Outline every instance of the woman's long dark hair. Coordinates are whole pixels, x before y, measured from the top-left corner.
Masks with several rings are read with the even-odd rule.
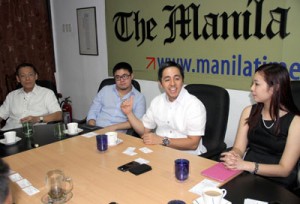
[[[274,89],[273,94],[271,100],[269,112],[272,120],[275,120],[274,128],[276,136],[280,131],[279,119],[280,119],[279,113],[280,109],[300,116],[300,112],[296,106],[293,99],[291,89],[290,77],[288,71],[285,67],[280,64],[276,63],[271,64],[267,64],[263,65],[256,69],[255,73],[261,73],[269,87]],[[260,120],[261,114],[264,104],[262,103],[257,103],[255,110],[251,111],[251,113],[246,123],[249,125],[249,131],[256,127]]]

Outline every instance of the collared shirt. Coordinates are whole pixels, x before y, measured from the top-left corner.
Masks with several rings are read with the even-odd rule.
[[[111,125],[120,123],[128,121],[127,117],[122,111],[120,107],[123,100],[129,99],[131,95],[134,96],[133,112],[137,118],[141,118],[144,114],[146,110],[146,104],[145,97],[138,91],[132,86],[132,90],[121,98],[119,95],[115,84],[113,85],[108,85],[103,87],[98,93],[94,99],[91,106],[87,117],[87,121],[93,119],[96,121],[96,125],[102,127],[106,127]]]
[[[20,120],[22,118],[29,116],[42,116],[50,114],[61,110],[60,106],[54,93],[52,90],[36,85],[35,85],[32,91],[27,93],[21,88],[11,92],[8,94],[3,104],[0,108],[0,117],[3,119],[7,119],[6,123],[2,130],[13,129],[18,128],[22,126]]]
[[[153,99],[146,113],[142,119],[144,126],[149,129],[156,129],[156,134],[163,137],[174,138],[187,138],[187,135],[192,136],[204,136],[205,127],[206,121],[206,111],[205,107],[201,101],[197,98],[189,93],[185,88],[182,88],[176,100],[172,102],[169,101],[166,93],[161,94]],[[206,152],[206,148],[202,145],[202,140],[200,140],[197,150],[186,150],[186,152],[199,155]]]

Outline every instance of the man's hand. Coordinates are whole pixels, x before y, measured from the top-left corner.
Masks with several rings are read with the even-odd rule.
[[[125,115],[127,115],[131,113],[132,112],[133,104],[133,96],[132,96],[128,99],[130,100],[127,100],[123,101],[121,105],[121,109]]]
[[[92,120],[89,120],[87,124],[93,126],[97,125],[96,124],[96,121],[94,119],[90,119]]]
[[[148,132],[150,133],[146,133],[140,137],[142,138],[144,143],[147,144],[153,144],[151,145],[158,144],[162,144],[163,137],[162,139],[162,137],[155,134],[156,133]]]
[[[39,117],[37,116],[28,116],[20,119],[21,123],[28,122],[34,123],[38,123],[39,121]]]

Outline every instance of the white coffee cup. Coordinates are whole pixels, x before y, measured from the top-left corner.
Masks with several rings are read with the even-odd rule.
[[[118,137],[117,132],[106,132],[105,134],[107,135],[108,141],[108,145],[116,145],[117,143]]]
[[[78,133],[78,123],[72,122],[73,123],[68,123],[67,125],[68,129],[68,133],[70,134],[74,134]]]
[[[221,204],[222,200],[226,195],[227,193],[226,189],[222,189],[215,187],[208,187],[204,188],[202,193],[203,199],[205,204]]]
[[[16,131],[8,131],[10,132],[6,132],[4,133],[5,141],[7,144],[12,143],[16,141]]]

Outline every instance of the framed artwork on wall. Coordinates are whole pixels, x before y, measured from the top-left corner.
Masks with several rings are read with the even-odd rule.
[[[77,15],[78,33],[79,47],[79,51],[80,55],[98,55],[98,48],[97,33],[96,12],[96,7],[87,7],[85,8],[78,8],[77,11]]]

